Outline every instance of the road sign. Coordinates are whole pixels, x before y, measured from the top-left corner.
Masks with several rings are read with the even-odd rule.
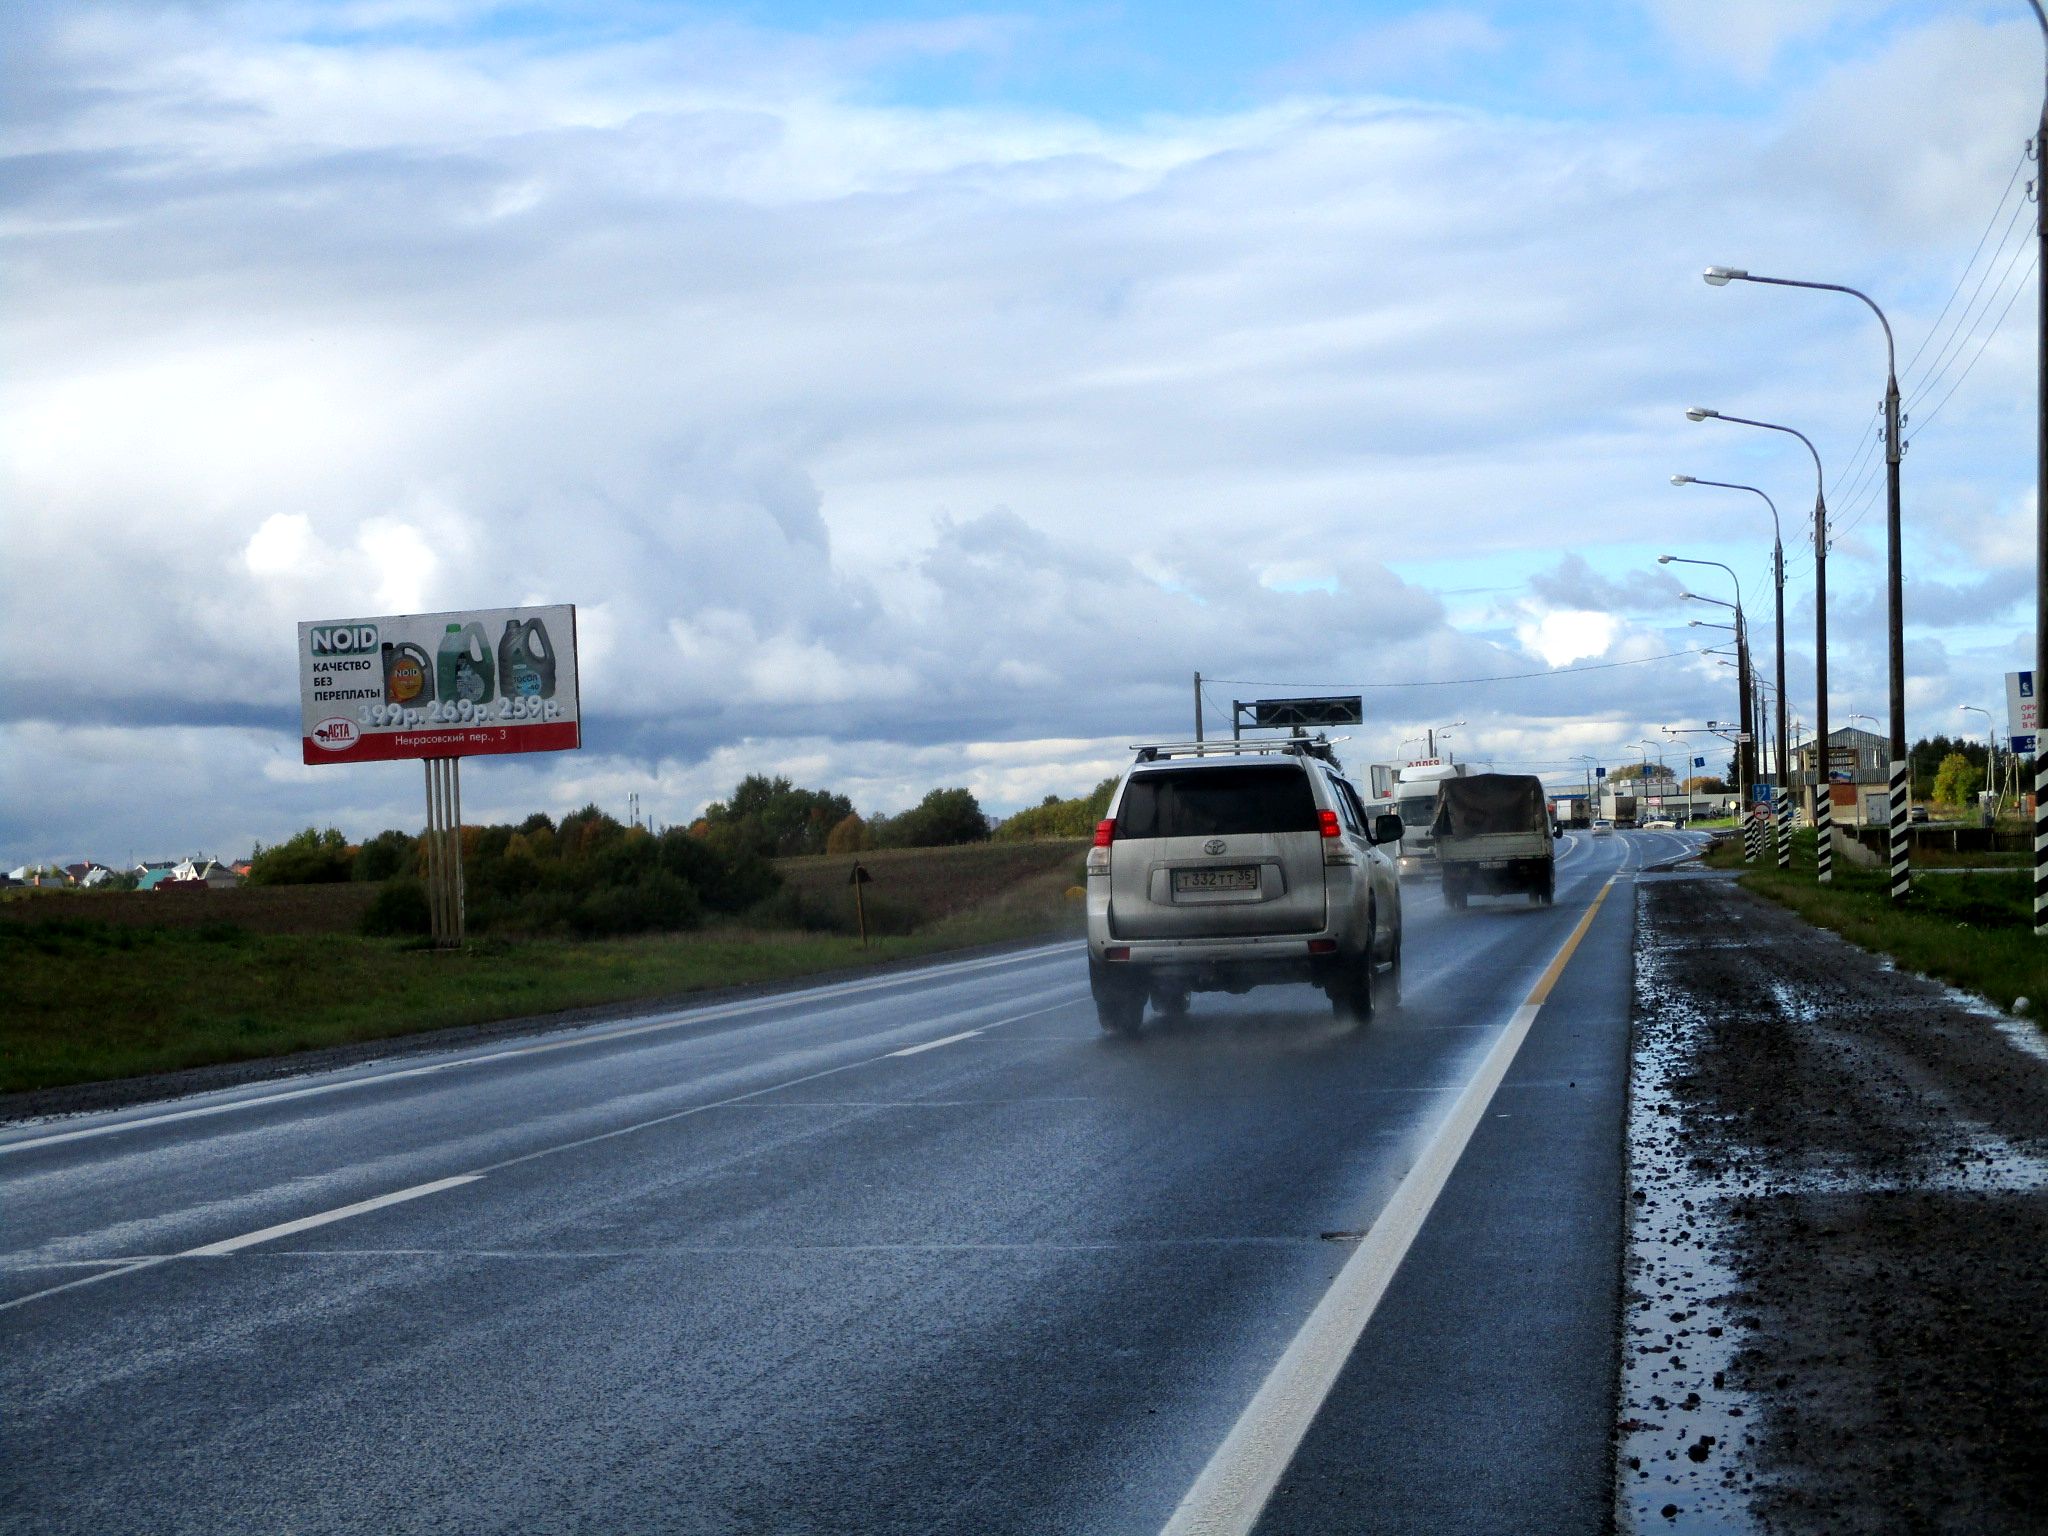
[[[2029,670],[2006,673],[2007,726],[2009,736],[2033,735],[2039,731],[2040,725],[2033,673]]]
[[[1250,710],[1250,724],[1256,728],[1275,728],[1354,725],[1363,724],[1362,699],[1362,695],[1265,700],[1255,700],[1241,707]]]
[[[2008,749],[2018,755],[2032,755],[2036,752],[2037,734],[2020,735],[2016,734],[2008,738]]]

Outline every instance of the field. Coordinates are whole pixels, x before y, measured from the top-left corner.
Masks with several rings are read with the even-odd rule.
[[[1079,872],[1080,844],[1058,843],[879,852],[861,856],[873,878],[865,891],[899,932],[874,937],[866,948],[844,933],[750,931],[732,927],[617,940],[483,940],[458,953],[438,953],[411,941],[359,938],[353,930],[373,886],[333,885],[164,894],[40,896],[0,919],[0,1094],[240,1061],[596,1006],[680,998],[705,989],[779,980],[1078,927],[1078,906],[1066,894]],[[850,903],[849,859],[786,860],[785,881],[805,897]]]

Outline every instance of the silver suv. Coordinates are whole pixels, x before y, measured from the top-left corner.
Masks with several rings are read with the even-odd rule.
[[[1363,1022],[1378,1001],[1399,1002],[1402,920],[1397,868],[1402,822],[1393,814],[1372,817],[1322,737],[1140,746],[1097,831],[1086,865],[1090,981],[1102,1028],[1116,1034],[1136,1033],[1148,998],[1162,1015],[1180,1014],[1193,991],[1243,992],[1263,983],[1309,983],[1323,988],[1340,1017]]]

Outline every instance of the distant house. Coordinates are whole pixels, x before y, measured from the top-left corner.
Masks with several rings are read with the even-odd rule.
[[[242,876],[213,859],[195,857],[181,862],[169,872],[169,883],[174,883],[178,888],[191,889],[206,888],[217,889],[232,888],[242,884]],[[156,888],[161,888],[165,882],[160,882]]]
[[[138,870],[136,890],[154,890],[173,877],[173,866],[160,866],[154,867],[144,866]]]
[[[62,868],[52,865],[24,865],[8,871],[7,875],[10,880],[21,885],[55,887],[67,886],[71,881]]]

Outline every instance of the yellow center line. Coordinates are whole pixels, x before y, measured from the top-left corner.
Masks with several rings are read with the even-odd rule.
[[[1570,936],[1556,955],[1526,999],[1524,1006],[1533,1008],[1542,1006],[1589,928],[1613,885],[1615,877],[1610,877],[1588,908]]]

